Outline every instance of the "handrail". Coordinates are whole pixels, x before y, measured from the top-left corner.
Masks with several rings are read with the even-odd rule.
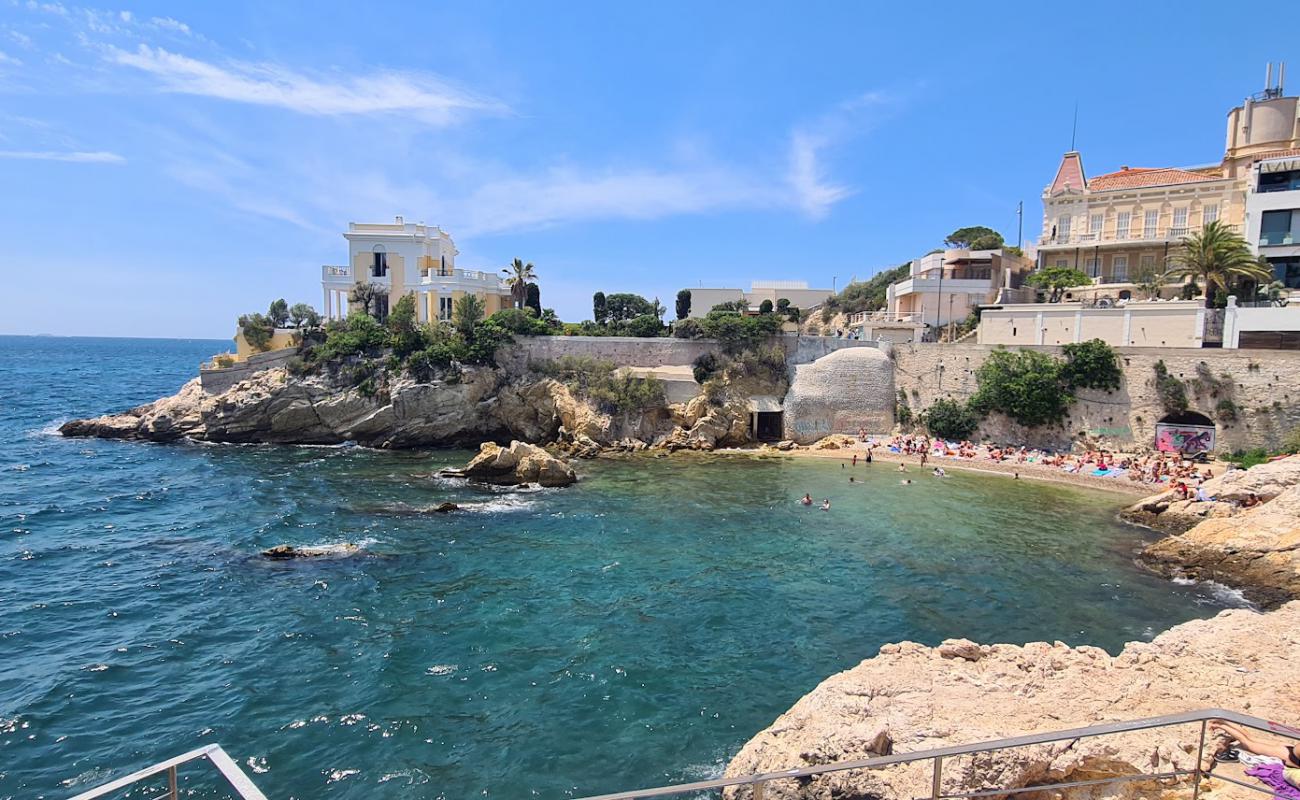
[[[942,794],[940,790],[941,766],[945,758],[1082,738],[1123,733],[1201,722],[1201,731],[1197,770],[1176,770],[1170,774],[1131,775],[1097,780],[1108,782],[1120,782],[1143,779],[1147,780],[1194,775],[1198,790],[1202,774],[1200,766],[1208,721],[1225,720],[1250,728],[1300,740],[1300,729],[1223,709],[1204,709],[1195,711],[978,742],[779,771],[590,796],[581,800],[634,800],[705,791],[743,785],[761,786],[772,780],[810,778],[824,774],[849,770],[870,769],[928,760],[935,761],[933,798],[977,797],[986,794],[1014,794],[1015,787],[958,794]],[[1057,788],[1058,784],[1036,784],[1033,790],[1042,791]],[[1077,781],[1068,785],[1083,785]]]
[[[265,796],[219,745],[212,744],[163,761],[79,794],[68,800],[92,800],[117,791],[138,782],[166,772],[168,776],[169,789],[165,797],[175,800],[178,796],[177,768],[188,762],[204,758],[222,775],[242,800],[268,800]]]

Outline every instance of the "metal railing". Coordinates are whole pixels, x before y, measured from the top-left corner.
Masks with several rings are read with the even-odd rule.
[[[1203,226],[1197,225],[1174,226],[1173,224],[1155,229],[1144,229],[1137,231],[1106,233],[1092,232],[1039,237],[1039,245],[1081,245],[1105,243],[1139,244],[1146,242],[1154,242],[1159,243],[1176,240],[1200,231]],[[1241,232],[1241,225],[1224,223],[1221,227],[1234,232]]]
[[[1300,741],[1300,729],[1221,709],[1204,709],[1195,711],[980,742],[774,772],[724,778],[586,797],[582,800],[635,800],[703,792],[742,786],[751,787],[752,800],[762,800],[767,783],[779,780],[797,780],[804,783],[823,775],[851,770],[876,770],[892,766],[928,761],[932,763],[930,800],[1002,796],[1069,788],[1134,782],[1192,779],[1191,797],[1197,800],[1206,772],[1202,769],[1208,724],[1211,720],[1222,720]],[[1199,723],[1196,769],[1172,769],[1166,772],[1122,774],[1109,777],[1022,786],[988,787],[966,792],[944,792],[942,786],[944,760],[956,757],[1051,743],[1164,728]],[[1215,773],[1214,778],[1271,796],[1271,790]]]
[[[875,311],[871,312],[857,312],[847,315],[846,322],[849,326],[868,322],[887,323],[906,323],[913,324],[921,322],[921,314],[917,312],[900,312]]]
[[[322,265],[322,279],[339,278],[350,278],[352,275],[352,267],[344,265]]]
[[[213,768],[217,770],[241,800],[268,800],[265,796],[219,745],[213,744],[179,755],[74,796],[69,800],[92,800],[117,792],[142,781],[165,774],[169,788],[156,800],[179,800],[178,778],[178,768],[192,761],[206,759]]]

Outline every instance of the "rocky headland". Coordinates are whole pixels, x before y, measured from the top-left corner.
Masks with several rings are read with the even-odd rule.
[[[422,382],[402,373],[375,392],[332,379],[328,374],[293,375],[283,368],[264,370],[218,394],[207,393],[196,378],[185,384],[177,394],[115,414],[69,421],[60,427],[61,435],[167,442],[186,440],[228,443],[326,444],[350,442],[378,448],[399,448],[474,445],[487,441],[555,444],[571,455],[589,458],[605,451],[629,451],[649,448],[706,450],[749,443],[748,405],[725,394],[710,400],[702,395],[684,403],[665,403],[629,412],[603,408],[601,403],[585,398],[561,381],[535,374],[514,375],[489,367],[468,367]]]
[[[1171,534],[1144,549],[1140,556],[1141,562],[1167,576],[1213,581],[1241,590],[1248,599],[1265,609],[1300,598],[1300,456],[1291,456],[1243,470],[1233,470],[1205,482],[1202,487],[1210,501],[1181,500],[1173,490],[1147,497],[1124,510],[1122,517]]]
[[[1044,643],[983,645],[954,639],[933,648],[910,642],[885,645],[876,656],[826,680],[746,744],[726,768],[728,777],[761,773],[1205,708],[1222,707],[1277,720],[1300,720],[1300,695],[1295,690],[1295,656],[1300,650],[1300,601],[1265,614],[1241,608],[1177,626],[1148,642],[1131,642],[1115,657],[1096,647]],[[941,791],[955,793],[1195,768],[1199,727],[1190,726],[1075,740],[945,759]],[[922,762],[884,769],[836,772],[808,780],[775,780],[766,785],[766,798],[906,798],[931,796],[932,764]],[[1051,797],[1152,797],[1171,787],[1137,782],[1052,792]],[[730,798],[749,798],[753,792],[744,786],[727,792]]]

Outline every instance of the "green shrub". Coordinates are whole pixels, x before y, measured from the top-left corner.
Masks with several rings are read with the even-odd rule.
[[[1239,450],[1234,452],[1229,460],[1240,468],[1245,469],[1268,462],[1270,456],[1269,452],[1262,448],[1256,448],[1249,450]]]
[[[372,317],[361,312],[351,313],[343,324],[327,326],[325,341],[314,349],[313,353],[318,362],[335,362],[352,355],[375,355],[381,350],[389,345],[390,339],[388,331]]]
[[[425,338],[418,324],[414,293],[408,293],[400,298],[391,310],[386,323],[390,334],[390,345],[396,357],[400,360],[425,346]]]
[[[720,343],[725,351],[732,354],[755,348],[780,331],[781,319],[773,315],[765,315],[754,317],[743,317],[733,312],[710,312],[701,323],[700,329],[704,337],[714,339]]]
[[[1119,389],[1123,373],[1116,353],[1107,343],[1100,339],[1093,339],[1079,344],[1066,344],[1062,348],[1066,360],[1062,370],[1062,377],[1069,386],[1076,388],[1082,387],[1112,391]]]
[[[1063,421],[1074,398],[1062,376],[1063,362],[1041,352],[995,350],[976,372],[978,389],[970,402],[970,410],[981,414],[996,411],[1026,426],[1055,425]]]
[[[219,354],[212,359],[216,367],[221,368],[228,368],[234,366],[235,360],[233,356],[229,354]]]
[[[759,310],[760,314],[772,314],[774,307],[773,302],[769,299],[764,299],[760,304]]]
[[[259,313],[253,313],[240,316],[236,322],[244,338],[253,349],[260,352],[266,351],[269,347],[274,331],[273,322],[266,316]]]
[[[1216,405],[1216,412],[1218,419],[1222,422],[1232,422],[1237,420],[1238,416],[1238,409],[1235,403],[1231,399],[1225,398],[1218,401]]]
[[[667,405],[663,383],[654,377],[637,377],[624,370],[618,370],[612,362],[584,357],[566,356],[535,367],[538,371],[564,383],[575,395],[591,401],[606,413],[629,413]]]
[[[692,366],[692,371],[694,379],[697,383],[703,385],[721,370],[722,364],[717,356],[710,352],[706,352],[695,359]]]
[[[900,388],[897,392],[897,396],[895,404],[895,417],[899,425],[905,427],[910,426],[913,420],[913,413],[909,404],[906,392]]]
[[[938,399],[923,414],[924,424],[931,435],[947,440],[964,440],[970,437],[978,427],[979,417],[966,404],[950,399]]]
[[[1186,411],[1188,407],[1188,400],[1184,383],[1178,378],[1169,373],[1162,359],[1154,364],[1155,382],[1155,388],[1158,396],[1166,413],[1175,413]]]
[[[466,344],[464,361],[473,364],[492,366],[496,366],[496,353],[499,348],[514,341],[510,331],[498,326],[490,319],[476,325],[472,336]]]
[[[682,339],[695,339],[703,337],[703,329],[701,321],[695,318],[680,319],[673,325],[673,333],[674,337]]]
[[[758,345],[735,354],[727,368],[728,375],[735,377],[750,377],[773,382],[784,381],[787,376],[785,351],[777,345],[766,346]]]
[[[882,271],[866,281],[848,283],[840,293],[827,300],[823,312],[823,321],[827,323],[837,310],[847,313],[882,310],[886,305],[886,293],[890,285],[906,278],[910,273],[911,261],[894,268]],[[778,301],[778,310],[782,310]]]
[[[625,322],[621,327],[621,332],[630,336],[642,338],[653,338],[661,336],[664,331],[664,326],[660,319],[652,314],[643,314]]]
[[[533,336],[548,335],[552,333],[551,328],[543,321],[526,310],[514,308],[507,308],[494,313],[487,321],[499,328],[516,335]]]

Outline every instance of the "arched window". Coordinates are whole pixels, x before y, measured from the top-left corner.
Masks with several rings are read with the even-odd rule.
[[[375,245],[372,250],[372,277],[385,277],[387,273],[386,251],[383,245]]]

